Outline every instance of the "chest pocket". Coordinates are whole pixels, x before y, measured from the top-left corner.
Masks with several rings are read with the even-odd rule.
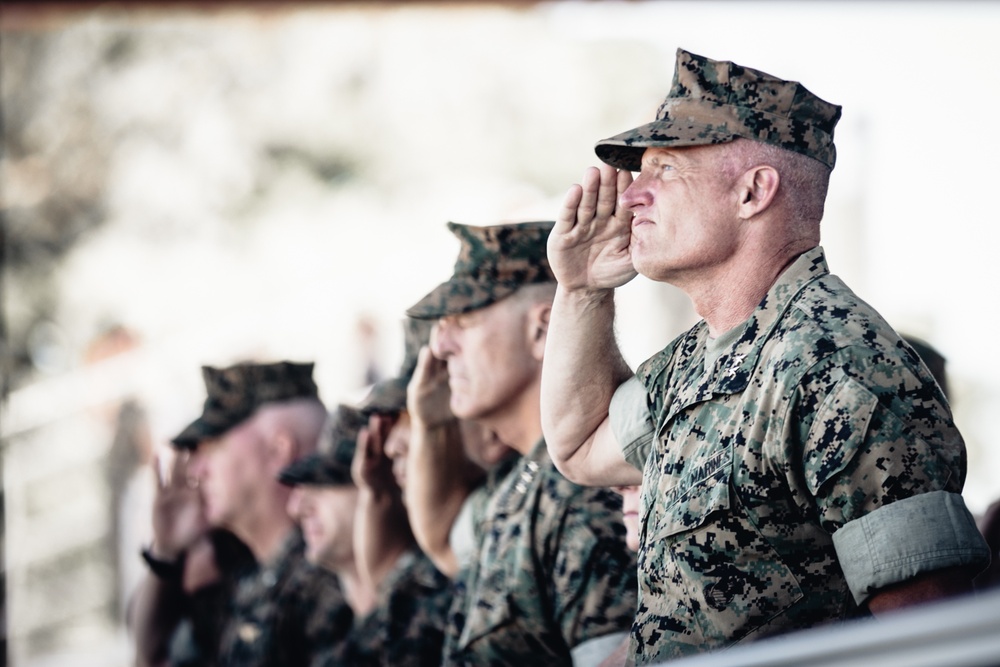
[[[673,488],[658,491],[659,499],[651,497],[652,509],[648,522],[649,536],[640,555],[640,568],[644,569],[647,587],[643,592],[644,601],[666,626],[677,630],[667,641],[693,646],[724,646],[753,635],[802,597],[802,590],[791,570],[748,518],[732,485],[734,454],[729,446],[713,453],[701,462],[688,467]],[[676,647],[677,655],[691,650]]]
[[[704,524],[713,513],[725,511],[730,507],[729,479],[732,468],[732,452],[728,447],[716,453],[685,476],[678,485],[664,492],[662,496],[664,509],[657,518],[653,540],[670,540],[672,536],[695,529]]]
[[[538,601],[549,596],[538,590],[539,582],[530,574],[534,571],[532,555],[511,535],[500,529],[499,545],[489,545],[489,539],[479,553],[477,582],[467,590],[468,602],[464,624],[452,651],[449,664],[464,665],[499,664],[514,664],[523,659],[525,647],[531,646],[533,659],[538,658],[538,664],[555,665],[564,664],[567,656],[556,650],[562,640],[552,636],[547,630],[549,623],[544,617]],[[484,526],[489,533],[491,527],[487,521]]]

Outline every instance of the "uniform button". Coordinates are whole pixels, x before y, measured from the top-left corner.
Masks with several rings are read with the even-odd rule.
[[[261,633],[261,630],[255,624],[249,623],[244,623],[239,626],[237,634],[242,641],[246,643],[254,643]]]

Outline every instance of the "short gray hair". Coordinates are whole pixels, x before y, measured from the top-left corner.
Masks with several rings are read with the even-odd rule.
[[[777,169],[780,179],[779,190],[777,196],[788,210],[791,218],[796,221],[819,223],[823,216],[831,168],[813,158],[772,145],[742,138],[738,138],[723,145],[728,149],[721,158],[723,170],[729,175],[735,177],[756,166],[767,165]]]

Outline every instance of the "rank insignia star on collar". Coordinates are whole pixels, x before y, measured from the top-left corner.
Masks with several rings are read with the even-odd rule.
[[[730,368],[729,366],[726,372],[727,377],[734,378],[740,369],[740,366],[747,355],[745,354],[736,354],[732,356]]]

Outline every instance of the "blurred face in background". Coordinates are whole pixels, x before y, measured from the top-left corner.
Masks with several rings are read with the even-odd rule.
[[[389,432],[384,445],[384,453],[392,462],[392,471],[394,479],[400,488],[405,488],[406,482],[406,465],[411,435],[411,421],[408,411],[400,412]]]
[[[623,522],[626,529],[626,544],[632,551],[637,551],[639,547],[639,506],[640,486],[617,486],[611,488],[622,496],[622,508]]]
[[[188,465],[188,476],[198,482],[204,503],[205,515],[211,525],[229,529],[238,535],[245,534],[262,508],[260,504],[274,501],[270,494],[260,493],[260,488],[263,483],[272,481],[263,440],[251,419],[239,424],[217,438],[202,441],[192,453]]]
[[[450,408],[457,418],[478,421],[489,426],[501,423],[507,415],[516,412],[540,376],[541,360],[534,319],[538,316],[524,300],[510,296],[483,308],[458,315],[450,315],[439,319],[432,332],[430,347],[436,357],[447,362],[451,395]]]
[[[294,487],[288,500],[288,513],[299,523],[306,545],[305,554],[308,562],[336,571],[349,567],[354,561],[353,542],[354,523],[358,500],[358,488],[353,485],[326,486],[305,484]]]

